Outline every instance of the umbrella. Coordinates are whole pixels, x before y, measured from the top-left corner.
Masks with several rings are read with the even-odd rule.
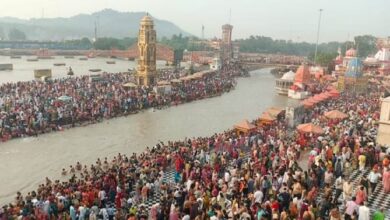
[[[340,92],[334,89],[330,91],[329,90],[329,94],[333,97],[338,97],[340,94]]]
[[[137,86],[137,85],[131,82],[130,82],[123,84],[123,87],[132,88],[138,87]]]
[[[344,113],[337,110],[331,110],[333,111],[329,111],[324,113],[325,117],[326,117],[330,119],[344,119],[348,117],[348,115]]]
[[[314,104],[315,103],[305,100],[301,102],[302,105],[303,103],[304,107],[308,108],[313,106]]]
[[[305,133],[313,133],[320,134],[324,133],[323,129],[319,126],[315,125],[311,123],[306,123],[308,124],[301,124],[297,126],[297,130]]]
[[[71,101],[72,99],[72,97],[67,96],[63,95],[65,96],[61,96],[57,99],[64,102]]]

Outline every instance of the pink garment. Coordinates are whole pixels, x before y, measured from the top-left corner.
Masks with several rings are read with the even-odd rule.
[[[383,178],[382,183],[383,181],[383,186],[385,193],[390,193],[390,170],[387,171],[383,173]]]
[[[356,202],[358,205],[362,205],[363,203],[366,199],[366,194],[364,190],[360,190],[360,188],[356,193]]]

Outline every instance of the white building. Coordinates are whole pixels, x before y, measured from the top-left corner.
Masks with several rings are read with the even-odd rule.
[[[380,116],[378,133],[377,138],[377,143],[384,146],[385,145],[390,145],[390,97],[387,97],[382,100],[381,108],[381,112]]]

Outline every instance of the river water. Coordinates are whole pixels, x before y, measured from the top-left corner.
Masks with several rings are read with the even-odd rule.
[[[228,129],[243,119],[253,119],[259,116],[267,107],[276,106],[283,107],[294,102],[286,97],[277,95],[274,89],[275,79],[268,68],[251,72],[251,77],[238,79],[238,84],[235,90],[218,97],[202,100],[157,111],[148,110],[134,115],[109,120],[96,124],[43,135],[39,136],[13,140],[0,144],[0,205],[11,201],[17,191],[27,192],[36,189],[37,185],[43,182],[44,177],[59,178],[61,169],[79,161],[83,164],[91,164],[99,157],[111,157],[120,153],[128,154],[142,151],[147,146],[152,146],[160,140],[164,141],[182,139],[186,137],[205,136]],[[7,81],[1,76],[1,81]]]
[[[54,56],[53,59],[41,59],[35,62],[30,62],[26,60],[37,56],[22,56],[21,59],[12,59],[8,56],[0,56],[0,64],[11,63],[13,64],[13,71],[0,71],[0,83],[21,81],[32,80],[34,79],[34,69],[52,69],[52,78],[57,78],[66,77],[70,66],[73,70],[75,75],[80,75],[97,74],[95,73],[89,72],[89,69],[101,69],[102,71],[113,72],[125,72],[136,67],[136,62],[118,59],[114,59],[102,58],[98,57],[90,59],[84,61],[78,59],[81,58],[76,56],[70,59],[66,59],[60,56]],[[157,68],[165,67],[165,61],[157,61]],[[54,66],[55,63],[65,63],[65,66]],[[115,64],[107,64],[106,61],[115,61]]]

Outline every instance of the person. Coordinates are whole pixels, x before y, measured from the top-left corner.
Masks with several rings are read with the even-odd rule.
[[[381,176],[377,169],[379,168],[375,167],[371,170],[371,171],[368,177],[369,182],[371,190],[371,194],[372,193],[375,191],[378,181]]]
[[[383,172],[383,177],[382,181],[383,185],[383,189],[385,193],[390,193],[390,170],[389,168],[385,168]]]
[[[354,201],[356,201],[356,197],[352,197],[352,200],[348,201],[347,200],[346,207],[344,218],[346,220],[351,220],[356,212],[357,214],[359,210],[359,207],[357,203]]]
[[[373,220],[384,220],[385,218],[384,209],[382,208],[374,212],[373,216]]]
[[[370,209],[366,206],[366,202],[364,202],[364,204],[359,207],[358,218],[360,220],[370,220]]]
[[[338,177],[335,182],[336,193],[334,199],[334,203],[337,204],[338,199],[342,193],[343,191],[344,179],[344,175],[342,175]]]
[[[358,190],[356,192],[356,202],[358,205],[362,205],[366,200],[367,197],[366,192],[363,186],[360,186]]]
[[[366,156],[364,154],[360,154],[358,158],[359,164],[359,170],[362,171],[365,169],[366,160]]]
[[[344,181],[343,188],[343,199],[346,201],[350,200],[352,196],[353,189],[353,185],[350,180],[349,178],[347,181]]]

